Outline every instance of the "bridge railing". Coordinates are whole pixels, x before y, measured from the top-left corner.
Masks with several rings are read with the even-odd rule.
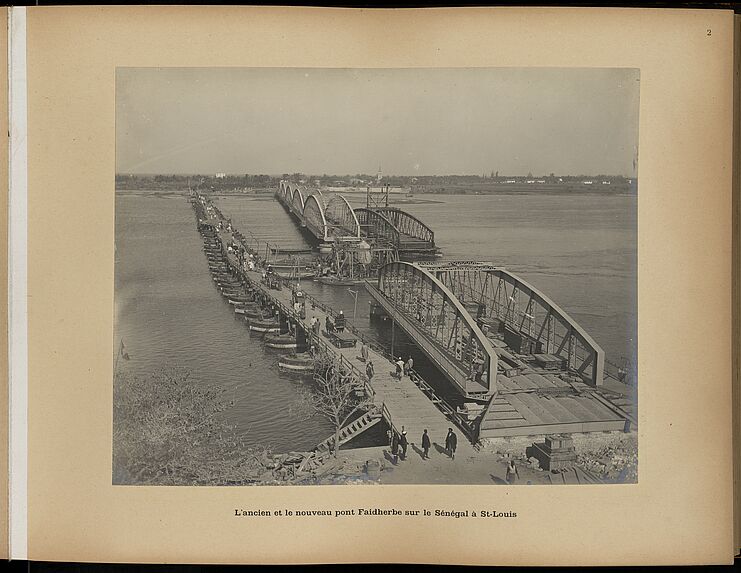
[[[475,422],[468,419],[442,398],[430,384],[415,370],[411,369],[408,373],[412,381],[433,403],[443,413],[464,432],[467,437],[474,443],[478,440],[477,426]],[[347,320],[345,328],[354,334],[364,344],[393,363],[395,358],[386,347],[376,339],[358,329]],[[325,305],[310,295],[306,295],[313,304],[331,316],[335,317],[336,313],[332,308]]]

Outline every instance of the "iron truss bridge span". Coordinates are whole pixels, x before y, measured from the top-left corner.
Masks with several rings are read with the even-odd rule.
[[[420,267],[433,275],[455,295],[457,299],[474,313],[478,323],[503,335],[507,346],[522,354],[552,355],[562,360],[566,370],[579,376],[583,381],[592,386],[599,386],[603,383],[605,360],[604,351],[579,324],[549,298],[519,276],[503,268],[487,263],[472,261],[456,261],[445,263],[420,263]]]
[[[356,208],[355,211],[363,233],[366,236],[382,240],[394,246],[400,254],[410,257],[434,255],[437,251],[434,240],[434,232],[417,218],[399,209],[387,208]]]
[[[410,257],[434,255],[437,251],[434,241],[434,233],[428,226],[412,215],[400,209],[387,207],[373,208],[353,208],[344,196],[335,193],[326,201],[321,192],[287,182],[282,180],[275,194],[278,200],[290,214],[320,242],[331,243],[338,239],[344,240],[365,238],[380,239],[383,243],[392,245],[397,251]]]
[[[464,396],[474,399],[486,399],[496,393],[497,355],[490,341],[452,291],[433,274],[417,264],[398,261],[384,265],[380,268],[377,286],[366,282],[366,287],[373,299],[415,342],[428,357]]]

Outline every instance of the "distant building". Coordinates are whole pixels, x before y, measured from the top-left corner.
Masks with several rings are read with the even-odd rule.
[[[216,173],[215,176],[218,179],[222,179],[226,177],[226,173]]]

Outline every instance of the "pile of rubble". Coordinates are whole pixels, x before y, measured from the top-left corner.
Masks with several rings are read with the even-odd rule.
[[[330,457],[330,453],[304,452],[293,451],[288,453],[278,454],[263,453],[260,462],[264,470],[256,481],[261,484],[293,484],[306,481],[312,481],[329,469],[327,465]]]
[[[627,435],[622,439],[613,439],[606,443],[598,444],[594,447],[586,447],[577,445],[577,465],[591,472],[605,481],[613,483],[637,483],[638,452],[636,436]]]
[[[255,484],[266,485],[296,485],[301,484],[375,482],[380,477],[380,473],[384,469],[384,464],[378,460],[370,460],[364,463],[357,463],[342,458],[336,459],[331,452],[297,452],[293,451],[285,454],[263,454],[260,461],[265,471],[255,479]]]

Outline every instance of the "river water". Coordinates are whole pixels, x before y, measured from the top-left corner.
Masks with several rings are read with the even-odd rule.
[[[130,358],[125,367],[142,374],[167,365],[186,367],[199,382],[225,388],[237,403],[228,413],[229,420],[248,441],[272,446],[276,451],[309,449],[332,432],[328,424],[318,417],[303,421],[289,416],[289,409],[306,381],[277,371],[277,353],[266,348],[246,327],[216,290],[209,274],[192,208],[186,195],[118,191],[116,198],[116,264],[115,268],[116,344],[123,338]],[[496,195],[435,195],[429,200],[400,205],[434,229],[437,245],[443,249],[444,258],[490,261],[520,275],[551,298],[585,328],[605,350],[608,359],[618,363],[625,357],[636,364],[636,248],[637,200],[635,196],[575,194],[500,194]],[[221,196],[215,203],[243,234],[286,248],[309,247],[307,240],[273,197]],[[306,281],[301,286],[318,299],[354,318],[357,325],[388,347],[391,343],[390,322],[369,321],[369,296],[358,286],[357,306],[347,287],[334,287]],[[396,328],[394,336],[395,353],[414,356],[416,369],[451,402],[459,401],[454,392]],[[364,196],[348,195],[352,206],[364,206]]]

